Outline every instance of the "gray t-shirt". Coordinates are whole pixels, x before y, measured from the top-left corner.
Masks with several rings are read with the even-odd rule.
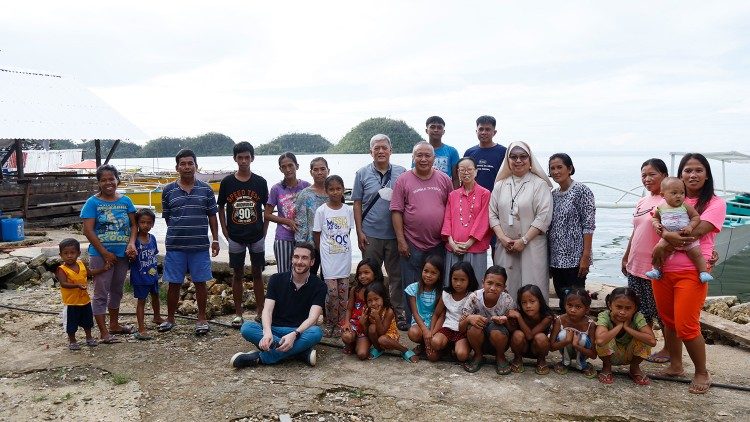
[[[362,209],[363,213],[367,208],[375,195],[378,195],[379,190],[384,187],[392,189],[399,176],[407,170],[403,166],[390,164],[390,180],[384,184],[387,173],[381,174],[371,162],[357,171],[355,175],[354,185],[352,191],[352,200],[357,201],[362,201]],[[369,237],[380,239],[395,239],[395,234],[391,220],[390,201],[387,201],[382,198],[378,198],[377,201],[366,215],[362,223],[362,231]]]

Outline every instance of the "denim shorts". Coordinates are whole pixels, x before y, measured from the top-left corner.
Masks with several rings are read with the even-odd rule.
[[[145,299],[151,294],[157,294],[158,296],[159,290],[159,286],[158,282],[150,285],[132,285],[134,297],[137,299]]]
[[[176,284],[183,284],[185,275],[189,273],[193,282],[207,282],[213,278],[211,264],[210,254],[208,249],[195,252],[167,250],[164,261],[163,280],[169,283]]]
[[[261,239],[251,244],[239,243],[232,240],[228,239],[229,264],[232,269],[244,267],[245,263],[246,250],[250,251],[250,256],[251,266],[254,268],[260,267],[261,271],[265,268],[265,238],[261,238]]]

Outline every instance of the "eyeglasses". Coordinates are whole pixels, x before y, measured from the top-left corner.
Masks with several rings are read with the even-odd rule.
[[[529,159],[529,155],[525,154],[520,154],[522,155],[509,155],[508,157],[510,161],[525,161]]]
[[[457,169],[458,173],[470,173],[476,170],[472,167],[464,168],[458,167],[460,168]]]

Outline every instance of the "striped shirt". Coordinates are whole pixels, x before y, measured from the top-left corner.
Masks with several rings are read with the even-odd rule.
[[[165,244],[167,250],[196,251],[210,248],[210,242],[208,236],[208,217],[216,214],[218,210],[213,190],[204,182],[195,179],[195,185],[189,193],[183,190],[176,181],[168,184],[164,187],[162,194],[162,215],[165,219],[168,227]]]

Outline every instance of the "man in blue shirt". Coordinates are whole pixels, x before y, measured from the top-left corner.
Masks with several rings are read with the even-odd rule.
[[[479,144],[466,150],[463,157],[470,157],[474,159],[477,165],[477,169],[476,182],[481,186],[487,189],[491,192],[494,187],[496,177],[498,173],[507,149],[503,146],[494,142],[493,139],[497,133],[496,126],[496,119],[491,116],[485,115],[477,118],[476,123],[477,127],[476,131],[479,142]]]
[[[217,206],[213,191],[209,185],[195,178],[197,160],[193,150],[183,148],[176,156],[176,169],[179,174],[179,179],[166,185],[162,193],[162,216],[166,219],[167,229],[163,280],[169,283],[167,298],[167,320],[159,326],[159,332],[170,331],[175,325],[174,315],[179,301],[180,287],[184,281],[185,275],[189,273],[195,286],[198,311],[195,333],[199,335],[206,334],[209,330],[205,312],[207,296],[206,282],[213,278],[209,253],[209,245],[213,257],[217,256],[219,251],[217,212]],[[207,234],[209,227],[212,239],[210,243]]]

